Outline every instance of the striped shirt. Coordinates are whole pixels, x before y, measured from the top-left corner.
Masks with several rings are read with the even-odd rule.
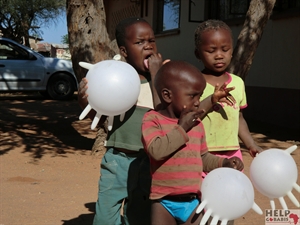
[[[150,199],[159,199],[168,195],[178,195],[191,193],[195,193],[201,195],[200,191],[202,179],[202,172],[203,170],[208,172],[222,165],[223,159],[208,153],[207,145],[206,145],[204,128],[201,122],[186,133],[184,129],[178,125],[178,119],[169,118],[164,116],[154,110],[148,112],[144,115],[142,127],[142,139],[146,153],[148,154],[150,161],[152,179]]]

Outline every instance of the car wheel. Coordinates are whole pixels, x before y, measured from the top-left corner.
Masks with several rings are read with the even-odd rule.
[[[72,98],[75,90],[75,83],[71,76],[68,76],[70,75],[60,73],[60,74],[53,75],[50,79],[47,86],[47,91],[49,95],[52,99],[59,100],[68,100]]]

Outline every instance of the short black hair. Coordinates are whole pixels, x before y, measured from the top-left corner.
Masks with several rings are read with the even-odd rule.
[[[119,23],[116,27],[115,35],[118,46],[118,47],[123,46],[124,46],[125,42],[125,34],[126,28],[136,23],[143,22],[150,24],[144,19],[139,17],[131,17],[126,19],[125,19],[119,22]]]
[[[205,31],[223,29],[228,30],[230,33],[232,38],[232,32],[230,27],[224,22],[220,20],[208,20],[199,24],[195,31],[194,39],[195,43],[196,50],[200,44],[201,44],[202,39],[201,41],[201,36]]]
[[[197,74],[197,73],[201,74],[204,84],[205,82],[204,77],[199,69],[190,63],[180,60],[173,60],[169,62],[168,62],[161,66],[156,75],[154,81],[154,86],[160,98],[162,88],[169,88],[174,84],[173,82],[175,78],[177,78],[181,80],[187,80],[186,76],[190,76],[188,73],[188,75],[184,72],[188,71],[193,74]]]

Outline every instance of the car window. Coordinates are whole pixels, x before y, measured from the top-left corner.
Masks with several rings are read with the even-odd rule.
[[[0,60],[6,60],[4,59],[11,60],[18,60],[22,59],[26,60],[29,59],[29,55],[27,51],[14,44],[3,41],[0,41]]]

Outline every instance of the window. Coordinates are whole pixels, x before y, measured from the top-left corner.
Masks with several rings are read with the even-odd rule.
[[[156,24],[155,30],[156,34],[169,32],[170,31],[174,30],[179,29],[180,13],[180,0],[157,0],[157,16],[155,16],[157,21],[153,24]]]
[[[245,13],[246,14],[250,4],[250,0],[205,0],[205,4],[207,9],[207,13],[206,18],[209,19],[214,19],[227,20],[232,19],[241,18],[245,17]],[[300,0],[277,0],[274,7],[273,12],[274,13],[286,11],[292,9],[298,9],[299,11],[300,5]]]
[[[285,10],[296,8],[300,8],[300,0],[277,0],[274,7],[273,11],[277,12],[281,12]]]
[[[20,48],[17,46],[11,44],[4,41],[1,41],[0,44],[0,59],[9,59],[7,60],[16,59],[28,59],[28,53],[24,50]]]
[[[208,4],[208,16],[207,14],[208,19],[215,19],[226,20],[236,18],[244,17],[248,9],[250,2],[250,0],[207,0],[205,4]]]
[[[201,22],[205,20],[205,15],[206,11],[205,6],[205,0],[189,0],[189,22],[197,22],[197,23]]]

